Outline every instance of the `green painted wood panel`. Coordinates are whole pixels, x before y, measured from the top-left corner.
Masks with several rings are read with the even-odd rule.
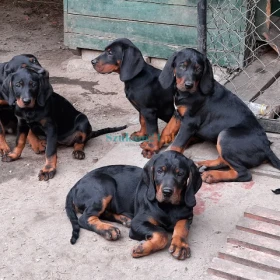
[[[177,5],[193,7],[196,7],[198,1],[196,0],[133,0],[131,1],[138,2],[144,2],[157,3],[162,4]]]
[[[116,38],[125,37],[130,39],[140,48],[144,55],[161,58],[168,58],[174,51],[187,47],[197,48],[197,32],[196,28],[197,24],[197,0],[108,0],[104,1],[100,0],[64,0],[65,40],[65,44],[72,48],[83,48],[101,50]],[[216,60],[222,65],[233,67],[239,67],[244,57],[243,35],[246,25],[246,19],[241,17],[238,10],[232,9],[229,13],[225,13],[220,6],[226,0],[212,0],[211,2],[214,12],[224,17],[227,21],[215,22],[209,22],[208,46],[209,56]],[[239,0],[233,0],[237,5],[244,6],[245,1]],[[213,18],[211,9],[208,13],[208,18]],[[232,29],[232,32],[228,32],[229,25]],[[236,63],[236,56],[238,60]]]
[[[169,24],[195,26],[197,21],[197,11],[196,7],[191,7],[161,4],[156,3],[144,2],[138,2],[119,0],[95,1],[93,5],[91,0],[71,0],[68,5],[68,13],[73,14],[78,14],[104,18],[123,19],[134,21],[138,21],[153,22]],[[180,7],[180,16],[178,16],[178,10]]]
[[[197,6],[193,7],[170,5],[145,2],[137,2],[122,0],[95,1],[93,5],[91,0],[71,0],[68,4],[68,14],[75,14],[91,16],[103,18],[107,18],[156,23],[177,25],[197,27]],[[212,11],[216,14],[220,14],[218,18],[225,18],[226,20],[220,20],[219,27],[221,30],[225,29],[229,26],[238,31],[245,30],[245,19],[240,16],[240,12],[237,10],[231,10],[230,13],[225,14],[221,8],[218,7],[214,10],[208,10],[208,18],[212,18]],[[211,29],[218,27],[213,21],[209,21],[208,28]]]
[[[137,42],[142,40],[146,41],[166,43],[174,45],[190,45],[195,46],[197,37],[196,28],[190,28],[182,26],[178,26],[159,24],[155,24],[144,22],[136,22],[112,19],[108,19],[69,14],[67,18],[67,28],[68,32],[90,35],[108,38],[116,38],[121,37],[134,38]]]

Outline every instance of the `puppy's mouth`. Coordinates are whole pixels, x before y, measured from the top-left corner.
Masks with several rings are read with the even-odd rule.
[[[16,101],[18,107],[21,108],[33,108],[35,105],[36,100],[33,98],[29,100],[24,100],[20,98]]]
[[[104,65],[96,64],[92,64],[94,69],[99,73],[102,74],[110,74],[114,72],[118,72],[119,70],[119,66],[115,65],[110,65],[102,64]]]

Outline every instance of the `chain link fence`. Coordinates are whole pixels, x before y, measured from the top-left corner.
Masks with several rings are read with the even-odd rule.
[[[207,54],[213,65],[215,78],[240,97],[246,102],[253,102],[269,105],[261,108],[259,113],[265,115],[269,118],[279,118],[280,106],[280,67],[280,2],[277,0],[207,0]]]

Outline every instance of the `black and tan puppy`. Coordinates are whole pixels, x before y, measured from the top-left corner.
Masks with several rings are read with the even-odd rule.
[[[143,169],[134,166],[116,165],[103,167],[90,172],[77,182],[67,195],[66,204],[66,211],[73,228],[71,243],[75,244],[79,236],[80,227],[96,232],[108,240],[116,240],[120,238],[120,230],[116,227],[99,219],[103,219],[120,223],[131,228],[129,236],[133,239],[142,241],[132,249],[132,256],[136,258],[148,255],[166,247],[168,243],[168,232],[173,232],[172,239],[169,251],[175,259],[184,259],[190,257],[190,250],[187,240],[189,230],[193,217],[193,208],[196,204],[195,194],[201,186],[202,181],[197,168],[192,160],[188,159],[183,155],[175,151],[168,151],[156,155],[147,163]],[[79,220],[76,213],[82,214]]]
[[[206,56],[193,49],[184,49],[170,57],[164,68],[160,77],[160,81],[164,87],[168,88],[173,82],[175,74],[177,91],[175,97],[175,103],[182,118],[180,130],[171,146],[171,149],[182,153],[194,137],[213,142],[217,145],[219,156],[216,160],[209,160],[196,163],[206,169],[202,174],[202,180],[208,183],[213,183],[223,181],[250,181],[252,177],[248,169],[259,165],[268,160],[275,167],[280,169],[280,161],[273,152],[270,147],[271,143],[268,139],[264,130],[246,104],[214,79],[210,63]],[[220,170],[206,170],[209,169],[222,169]]]
[[[133,133],[130,137],[132,140],[139,141],[149,138],[147,142],[141,144],[142,148],[147,145],[158,149],[163,146],[167,137],[168,139],[172,136],[169,131],[171,126],[178,128],[173,130],[177,132],[180,125],[180,119],[174,113],[174,107],[173,96],[174,88],[171,84],[167,89],[163,89],[158,80],[161,71],[145,62],[139,49],[129,40],[125,38],[121,38],[114,41],[106,47],[104,52],[92,61],[92,65],[97,72],[104,74],[115,72],[119,73],[120,79],[125,85],[125,93],[127,98],[139,113],[139,119],[141,127],[139,131]],[[158,119],[165,121],[170,123],[169,127],[163,130],[160,140],[158,134]]]
[[[15,116],[13,112],[13,108],[9,106],[7,101],[4,98],[1,93],[1,89],[4,79],[10,74],[15,72],[19,69],[27,66],[31,66],[38,70],[42,67],[41,66],[36,57],[30,54],[22,54],[13,57],[9,62],[0,63],[0,155],[6,154],[10,152],[10,148],[7,143],[5,137],[5,131],[8,127],[12,126],[16,126],[17,122],[17,118]],[[28,137],[29,142],[33,150],[37,153],[43,152],[45,148],[43,142],[37,139],[31,132]]]
[[[76,110],[66,99],[54,92],[48,78],[48,72],[42,68],[40,71],[25,67],[10,75],[4,80],[2,90],[3,95],[10,105],[15,104],[15,114],[18,119],[18,133],[16,142],[16,146],[12,152],[3,156],[2,161],[9,162],[19,158],[25,145],[27,134],[30,128],[35,135],[41,135],[46,137],[46,163],[39,175],[39,180],[47,180],[53,178],[56,172],[57,154],[57,143],[69,146],[74,146],[73,157],[76,159],[84,159],[85,155],[84,150],[85,143],[90,139],[106,133],[118,131],[126,128],[126,126],[102,129],[98,131],[93,131],[86,115]]]

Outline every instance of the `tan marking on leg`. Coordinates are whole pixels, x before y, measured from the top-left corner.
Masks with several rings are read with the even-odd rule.
[[[180,128],[181,121],[177,118],[174,116],[173,116],[163,130],[160,138],[159,147],[160,149],[164,144],[168,144],[173,141],[174,141],[175,137],[177,134]]]
[[[8,105],[8,102],[4,100],[0,100],[0,105]]]
[[[132,257],[136,258],[146,256],[152,253],[160,250],[166,247],[166,246],[168,242],[168,237],[167,233],[161,232],[154,232],[152,236],[152,237],[145,241],[140,242],[140,243],[133,247],[132,252]]]
[[[222,158],[222,149],[218,139],[217,146],[217,150],[219,154],[219,158],[215,161],[219,162],[219,159],[226,165],[229,166],[230,170],[223,171],[219,170],[212,170],[206,171],[202,173],[202,178],[203,182],[210,183],[208,184],[224,181],[233,181],[238,178],[238,172],[226,161]],[[214,161],[216,160],[212,161],[212,162],[216,162]],[[211,161],[209,161],[210,163],[211,164]]]
[[[176,224],[173,232],[171,244],[169,248],[169,252],[171,253],[174,258],[181,260],[185,259],[190,257],[190,250],[189,246],[187,242],[187,239],[189,231],[187,227],[188,220],[184,219],[186,220],[179,220]]]
[[[141,141],[141,138],[145,137],[146,136],[147,136],[146,122],[144,117],[142,116],[144,115],[139,114],[139,118],[140,126],[141,126],[139,131],[135,132],[130,135],[130,139],[136,141]]]
[[[40,140],[30,129],[27,138],[27,140],[29,143],[33,151],[37,154],[39,154],[45,152],[46,145],[46,141],[44,140]]]
[[[196,163],[198,166],[213,167],[218,166],[223,164],[227,164],[226,163],[221,157],[216,158],[218,159],[212,160],[208,160],[200,161]]]
[[[2,132],[0,135],[0,155],[4,155],[9,153],[10,151],[10,149],[6,141],[5,136],[5,131],[3,126],[0,120],[0,128]]]
[[[120,235],[120,233],[119,229],[115,227],[108,223],[103,223],[105,222],[100,221],[99,217],[106,209],[108,205],[112,199],[112,196],[108,196],[108,197],[103,198],[102,203],[102,209],[99,211],[97,216],[90,216],[87,221],[88,223],[94,230],[95,231],[106,239],[109,240],[113,241],[119,239]]]
[[[20,134],[17,140],[17,145],[13,150],[13,151],[6,155],[2,159],[2,161],[8,162],[16,160],[20,157],[23,149],[24,149],[26,142],[26,140],[27,136],[23,133],[21,134]]]

